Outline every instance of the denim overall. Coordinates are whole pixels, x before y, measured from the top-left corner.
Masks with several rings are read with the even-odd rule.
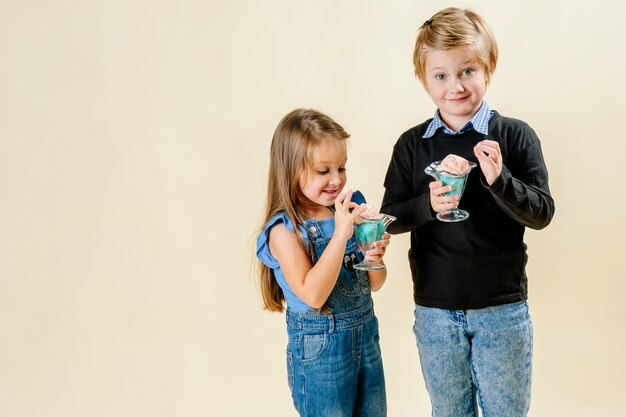
[[[287,357],[288,381],[295,407],[302,417],[376,417],[386,416],[386,397],[382,361],[379,343],[378,322],[374,314],[367,272],[353,269],[352,265],[362,260],[363,255],[357,252],[357,245],[354,236],[348,241],[342,266],[337,282],[325,304],[332,310],[328,315],[312,309],[300,313],[287,309],[286,315],[288,335]],[[316,263],[329,242],[334,230],[334,218],[322,221],[308,220],[303,223],[313,248]]]

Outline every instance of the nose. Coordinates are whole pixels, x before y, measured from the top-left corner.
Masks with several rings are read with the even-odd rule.
[[[339,173],[335,173],[337,174],[333,175],[329,182],[331,186],[337,186],[341,184],[341,176]]]
[[[465,90],[463,85],[460,79],[456,78],[452,80],[451,90],[452,92],[457,93],[463,92]]]

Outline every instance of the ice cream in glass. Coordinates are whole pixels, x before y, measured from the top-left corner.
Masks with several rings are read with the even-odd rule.
[[[465,189],[467,178],[471,170],[477,166],[477,164],[457,155],[450,154],[442,160],[431,163],[425,170],[427,174],[442,182],[444,186],[452,186],[452,190],[444,195],[458,195],[460,199]],[[436,217],[441,221],[448,222],[458,222],[466,219],[470,216],[467,211],[456,208],[452,208],[438,213]]]
[[[357,227],[355,232],[357,243],[363,254],[367,251],[373,248],[374,243],[381,240],[388,224],[397,219],[392,216],[380,213],[376,207],[366,203],[361,205],[365,207],[365,211],[361,213],[360,218],[361,222]],[[354,265],[354,269],[365,270],[378,270],[385,269],[385,266],[374,261],[365,259],[358,264]]]

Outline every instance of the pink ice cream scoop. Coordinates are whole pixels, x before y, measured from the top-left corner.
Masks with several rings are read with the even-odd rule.
[[[459,156],[452,154],[450,154],[444,158],[439,165],[439,170],[447,172],[451,174],[458,175],[463,174],[470,170],[470,166],[469,161]]]
[[[374,206],[370,204],[366,203],[359,205],[362,207],[366,207],[365,211],[361,213],[361,217],[368,219],[379,219],[381,216],[378,209]]]

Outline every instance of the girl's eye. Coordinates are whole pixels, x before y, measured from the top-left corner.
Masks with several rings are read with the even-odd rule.
[[[440,81],[445,79],[445,75],[443,74],[437,74],[436,76],[435,74],[435,79]]]
[[[328,173],[328,170],[318,170],[317,173],[321,175],[324,175]]]
[[[337,170],[340,172],[345,172],[346,170],[346,168],[344,167],[342,167]]]

